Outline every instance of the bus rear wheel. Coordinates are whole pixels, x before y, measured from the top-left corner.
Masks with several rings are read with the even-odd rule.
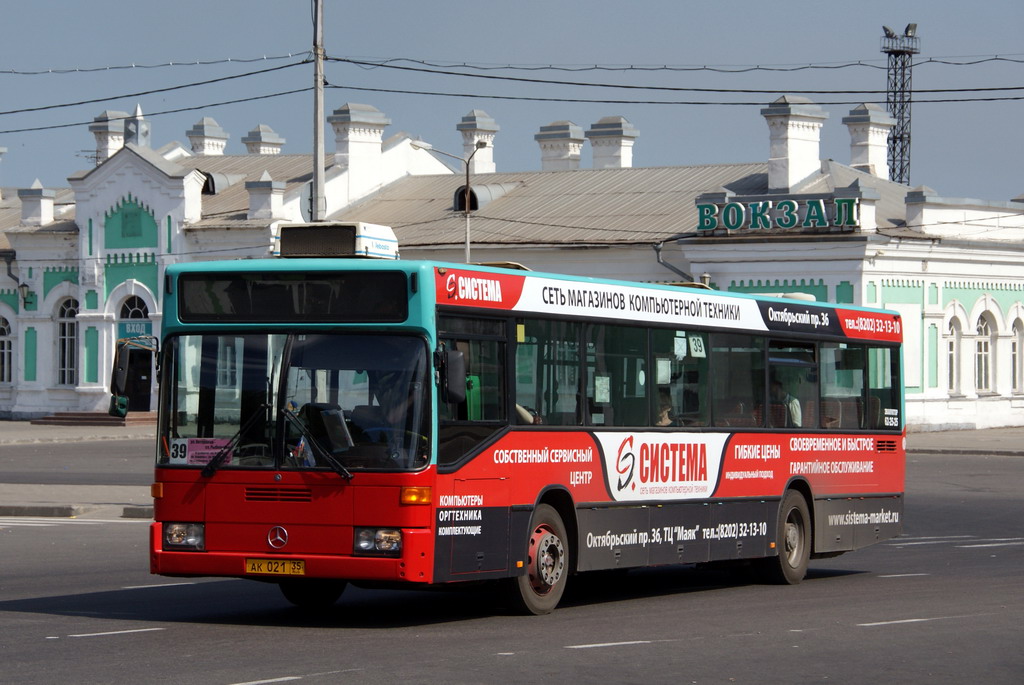
[[[767,581],[779,584],[798,585],[805,577],[809,562],[811,542],[811,521],[807,502],[803,495],[791,489],[784,496],[779,509],[776,538],[779,556],[764,559],[761,563],[762,574]]]
[[[324,609],[334,604],[341,595],[346,587],[346,582],[342,580],[326,579],[290,579],[279,582],[279,586],[284,597],[291,603],[297,607],[308,610]]]
[[[539,504],[532,515],[528,540],[526,573],[511,579],[512,601],[515,608],[523,613],[537,615],[547,614],[554,610],[563,595],[570,571],[569,546],[565,526],[558,512],[551,505]]]

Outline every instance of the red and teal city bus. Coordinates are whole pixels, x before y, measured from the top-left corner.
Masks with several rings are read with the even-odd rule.
[[[185,264],[167,267],[159,368],[160,392],[150,556],[152,573],[168,576],[224,576],[276,582],[290,602],[306,607],[334,603],[347,584],[419,586],[488,580],[508,590],[518,609],[536,615],[554,610],[574,573],[741,559],[775,582],[800,583],[812,558],[832,556],[897,536],[901,529],[905,459],[900,317],[893,312],[791,299],[424,261],[320,258],[278,258]]]

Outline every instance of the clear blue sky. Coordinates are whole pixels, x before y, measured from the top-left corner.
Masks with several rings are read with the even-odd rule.
[[[502,77],[624,85],[774,91],[770,93],[693,92],[591,87],[478,78],[328,63],[326,102],[327,113],[347,102],[373,104],[393,120],[384,136],[405,130],[449,152],[462,153],[456,122],[473,108],[483,109],[502,126],[494,147],[498,171],[539,170],[540,152],[532,136],[545,124],[566,118],[586,129],[604,115],[623,115],[641,131],[634,150],[635,167],[764,161],[768,154],[768,132],[759,109],[780,94],[810,91],[883,91],[876,94],[807,94],[814,102],[884,101],[886,56],[879,51],[883,23],[901,32],[908,22],[917,22],[922,48],[912,75],[915,90],[1024,87],[1024,4],[1019,0],[863,0],[690,1],[523,0],[513,3],[405,0],[376,3],[325,0],[325,48],[329,57],[378,61],[399,58],[451,65],[502,66],[705,66],[722,68],[828,66],[792,71],[631,70],[469,69],[427,67],[408,61],[394,64]],[[227,153],[244,153],[241,138],[258,124],[267,124],[287,140],[284,152],[309,153],[312,145],[312,94],[308,92],[160,115],[155,113],[311,87],[312,64],[205,85],[142,95],[130,95],[293,64],[306,56],[312,42],[311,0],[177,0],[169,2],[110,0],[38,0],[5,10],[0,53],[0,113],[0,186],[27,187],[38,177],[46,187],[66,186],[67,175],[91,165],[86,156],[96,144],[86,125],[104,109],[132,111],[138,103],[151,120],[154,148],[176,140],[189,147],[185,132],[204,116],[212,116],[230,135]],[[912,120],[911,185],[927,185],[946,196],[1005,201],[1024,193],[1024,101],[927,103],[922,100],[1024,96],[1024,90],[916,94]],[[823,131],[822,156],[849,163],[849,138],[841,120],[854,105],[826,105],[830,116]],[[9,73],[227,60],[231,63],[40,74]],[[756,102],[752,105],[640,105],[640,101]],[[958,66],[928,60],[964,62],[997,56],[1013,59]],[[358,90],[354,88],[458,94],[454,97]],[[14,129],[76,124],[72,127],[10,133]],[[289,55],[294,58],[245,63],[238,60]],[[544,100],[585,99],[601,103]],[[328,155],[334,138],[327,128]],[[530,99],[491,99],[487,95]]]

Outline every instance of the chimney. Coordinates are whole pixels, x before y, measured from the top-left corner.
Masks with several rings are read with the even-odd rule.
[[[334,131],[336,147],[335,154],[335,164],[354,173],[371,177],[378,183],[381,175],[382,136],[384,129],[392,122],[385,115],[373,106],[363,104],[347,103],[335,111],[327,119]]]
[[[190,141],[193,154],[204,156],[223,156],[229,134],[224,131],[212,117],[204,117],[185,133]]]
[[[594,169],[623,168],[632,168],[632,148],[639,133],[637,129],[627,120],[620,116],[609,116],[601,119],[593,125],[585,134],[591,143]]]
[[[89,129],[94,135],[96,142],[96,164],[98,165],[112,156],[124,146],[124,122],[129,116],[127,112],[107,110],[94,118],[93,123],[89,125]]]
[[[264,171],[259,180],[244,183],[249,196],[249,207],[247,219],[259,219],[270,220],[284,218],[282,214],[285,183],[280,181],[273,181],[268,171]]]
[[[151,148],[151,126],[149,122],[144,119],[140,105],[137,105],[134,114],[124,121],[124,140],[125,144],[130,143],[139,147]]]
[[[262,123],[248,133],[248,135],[242,138],[242,142],[246,147],[248,154],[267,155],[279,155],[286,140],[275,133],[272,128]]]
[[[493,173],[497,170],[493,158],[493,141],[497,132],[500,128],[490,116],[482,110],[474,109],[461,118],[461,122],[455,128],[461,132],[463,140],[463,152],[465,160],[472,156],[469,167],[470,174]],[[479,141],[486,142],[486,147],[476,148]]]
[[[789,191],[812,175],[820,172],[821,167],[820,152],[820,133],[824,120],[829,116],[823,109],[806,98],[795,96],[782,96],[760,112],[767,121],[770,133],[769,190]]]
[[[546,126],[542,126],[539,133],[534,136],[541,149],[542,171],[556,171],[575,170],[579,168],[581,150],[585,139],[582,128],[570,121],[556,121]]]
[[[841,121],[849,128],[851,143],[851,167],[887,180],[890,178],[888,162],[888,135],[896,122],[879,104],[862,104],[850,111],[848,116]]]
[[[37,178],[29,189],[18,189],[18,195],[22,208],[21,224],[27,226],[43,226],[52,223],[54,218],[54,205],[55,191],[51,189],[45,189]]]

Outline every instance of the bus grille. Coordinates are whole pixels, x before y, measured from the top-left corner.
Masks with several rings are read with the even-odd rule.
[[[897,440],[878,440],[876,443],[876,451],[882,453],[897,452]]]
[[[245,489],[245,500],[255,502],[312,502],[312,493],[310,489],[306,488],[294,488],[267,486],[268,487],[256,486],[250,486]]]

